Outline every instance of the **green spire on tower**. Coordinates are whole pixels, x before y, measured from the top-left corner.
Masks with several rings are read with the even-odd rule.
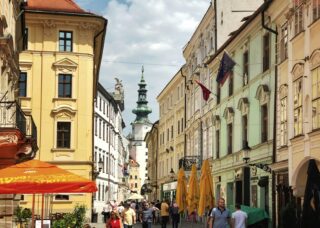
[[[148,107],[147,94],[146,83],[144,79],[144,68],[142,65],[142,70],[141,79],[139,84],[138,95],[137,107],[131,111],[135,114],[136,114],[136,118],[134,122],[135,123],[150,123],[150,122],[148,118],[148,113],[149,115],[152,111],[151,108]]]

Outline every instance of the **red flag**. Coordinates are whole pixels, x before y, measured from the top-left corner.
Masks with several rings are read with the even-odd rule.
[[[203,99],[206,101],[208,100],[211,93],[211,92],[207,87],[197,80],[195,80],[197,84],[201,87],[203,95]]]

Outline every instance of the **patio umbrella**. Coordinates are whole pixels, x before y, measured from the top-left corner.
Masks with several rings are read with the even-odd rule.
[[[130,195],[128,199],[129,200],[140,200],[145,198],[141,195],[137,193],[134,193]]]
[[[68,171],[51,164],[37,160],[30,160],[0,170],[0,194],[33,194],[32,209],[32,224],[34,224],[34,198],[36,193],[42,193],[42,222],[43,220],[43,202],[45,193],[91,193],[97,191],[97,188],[95,182],[74,174]]]
[[[303,207],[302,220],[302,227],[307,228],[319,227],[320,219],[320,174],[316,163],[314,159],[311,159],[308,165],[307,178],[305,190]]]
[[[37,160],[30,160],[25,162],[14,165],[0,170],[0,194],[18,194],[51,193],[86,193],[96,192],[97,188],[95,182],[89,180],[53,165],[48,163]]]
[[[203,164],[201,169],[200,188],[200,195],[198,211],[198,215],[201,216],[204,214],[205,209],[209,209],[213,207],[214,203],[214,199],[213,182],[208,160],[205,160]]]
[[[191,214],[194,210],[198,208],[199,200],[199,187],[197,175],[197,169],[195,164],[193,164],[189,181],[187,197],[187,201],[188,213]]]
[[[176,203],[178,204],[179,208],[179,212],[184,211],[186,207],[186,198],[187,192],[186,183],[186,179],[185,175],[184,170],[183,168],[180,168],[178,172],[177,185]]]

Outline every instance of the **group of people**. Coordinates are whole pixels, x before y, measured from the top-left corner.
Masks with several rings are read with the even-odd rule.
[[[104,221],[106,224],[106,228],[132,228],[137,222],[141,223],[141,228],[151,228],[153,224],[160,222],[162,228],[166,228],[170,218],[171,218],[173,228],[177,228],[180,221],[179,210],[178,206],[174,201],[171,205],[167,199],[162,202],[150,203],[148,201],[136,202],[127,202],[123,203],[121,202],[118,206],[115,202],[110,202],[104,209],[102,213],[104,217]]]
[[[231,214],[231,212],[225,206],[225,202],[224,198],[220,198],[218,201],[218,206],[209,211],[208,226],[210,228],[226,228],[229,226],[228,225],[233,228],[246,228],[247,226],[247,219],[248,217],[246,213],[241,210],[241,208],[240,204],[236,204],[235,207],[236,211]]]

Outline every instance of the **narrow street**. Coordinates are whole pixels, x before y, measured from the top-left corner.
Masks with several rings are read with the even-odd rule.
[[[179,228],[205,228],[204,223],[195,223],[184,221],[183,220],[181,224],[179,224]],[[93,228],[105,228],[105,224],[101,223],[92,223],[91,226]],[[151,226],[153,227],[151,228],[160,228],[161,226],[161,224],[156,224]],[[142,226],[139,222],[138,224],[134,225],[134,228],[142,228]],[[168,224],[167,227],[167,228],[171,228],[172,226],[172,224]]]

